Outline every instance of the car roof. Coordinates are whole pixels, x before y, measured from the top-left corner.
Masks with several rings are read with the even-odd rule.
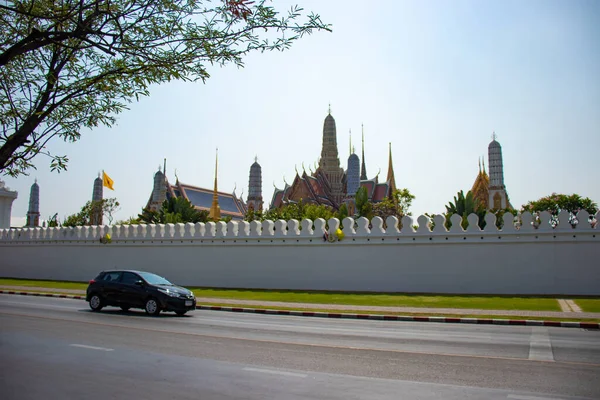
[[[121,269],[112,269],[110,270],[103,270],[102,273],[119,272],[123,272],[142,273],[150,273],[156,275],[158,275],[157,274],[146,271],[137,270]]]

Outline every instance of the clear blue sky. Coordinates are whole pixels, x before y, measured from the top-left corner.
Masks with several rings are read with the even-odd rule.
[[[494,130],[503,148],[505,183],[514,207],[554,192],[577,193],[600,202],[600,189],[596,177],[600,165],[597,150],[600,133],[600,1],[460,1],[456,0],[400,1],[297,0],[273,2],[281,10],[294,3],[320,14],[325,22],[333,24],[333,33],[318,32],[299,41],[288,51],[248,56],[245,69],[213,67],[207,84],[174,82],[151,88],[151,96],[131,105],[131,110],[119,115],[117,126],[83,133],[82,140],[74,144],[53,142],[49,150],[70,156],[69,170],[60,174],[49,172],[48,160],[40,157],[29,177],[3,178],[9,187],[20,192],[11,213],[16,226],[22,225],[27,211],[30,186],[37,177],[41,192],[40,209],[43,219],[57,212],[61,220],[91,199],[93,181],[102,168],[115,180],[115,192],[105,189],[105,197],[116,197],[123,206],[116,216],[118,220],[137,215],[151,194],[154,173],[167,157],[167,176],[174,183],[174,169],[182,182],[210,188],[213,183],[215,147],[219,147],[219,190],[248,194],[248,170],[257,155],[263,171],[263,197],[270,202],[274,184],[280,187],[293,180],[296,166],[315,164],[320,154],[323,122],[330,104],[337,126],[339,155],[345,166],[348,155],[348,132],[351,128],[357,151],[360,146],[361,122],[365,128],[367,170],[370,176],[386,172],[388,141],[392,143],[397,186],[408,188],[416,196],[412,214],[440,213],[458,190],[469,190],[478,172],[478,157],[485,155]]]

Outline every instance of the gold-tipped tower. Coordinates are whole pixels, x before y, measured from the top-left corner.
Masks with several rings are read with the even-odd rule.
[[[209,218],[213,221],[219,221],[221,217],[220,216],[220,209],[218,201],[217,183],[218,161],[218,147],[216,152],[215,169],[214,188],[213,195],[213,199],[211,207],[209,213]]]

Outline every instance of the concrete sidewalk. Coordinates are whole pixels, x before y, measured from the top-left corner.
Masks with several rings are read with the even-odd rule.
[[[381,313],[401,313],[427,315],[443,314],[448,315],[479,315],[502,316],[541,317],[574,319],[583,318],[600,320],[600,313],[582,312],[564,312],[520,310],[490,310],[455,308],[398,307],[365,306],[332,304],[304,303],[250,300],[197,297],[197,304],[223,304],[245,306],[254,306],[278,308],[289,308],[302,309],[348,311],[376,312]],[[85,291],[73,289],[57,289],[37,287],[19,286],[10,286],[0,285],[1,290],[21,291],[26,292],[49,292],[78,295],[85,295]]]

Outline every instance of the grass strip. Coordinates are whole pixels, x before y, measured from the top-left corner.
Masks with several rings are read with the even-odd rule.
[[[521,310],[544,311],[562,311],[556,299],[551,298],[490,296],[475,296],[465,295],[461,296],[445,295],[380,294],[358,293],[290,291],[262,290],[202,289],[192,288],[197,297],[221,298],[227,299],[305,303],[368,306],[441,308],[460,308],[494,310]]]
[[[574,299],[575,303],[585,312],[600,312],[600,299]]]
[[[89,283],[60,281],[40,280],[14,279],[0,278],[0,285],[5,286],[13,286],[36,287],[58,289],[67,289],[86,290]]]

